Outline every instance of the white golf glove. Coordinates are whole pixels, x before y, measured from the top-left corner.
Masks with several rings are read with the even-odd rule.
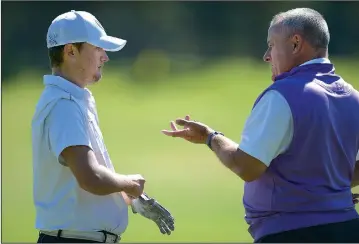
[[[170,235],[172,230],[173,232],[174,230],[174,219],[168,210],[166,209],[154,199],[149,197],[144,193],[140,196],[141,197],[132,200],[132,204],[131,205],[133,213],[138,213],[143,216],[155,222],[160,230],[162,234],[166,234]]]

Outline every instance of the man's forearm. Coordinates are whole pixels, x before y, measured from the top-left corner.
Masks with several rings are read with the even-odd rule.
[[[222,163],[243,180],[247,182],[253,181],[257,179],[266,171],[267,167],[266,165],[256,158],[239,149],[239,145],[231,140],[223,136],[217,135],[212,140],[212,148],[215,153]]]
[[[352,182],[351,187],[353,188],[359,185],[359,161],[357,161],[355,166]]]
[[[98,163],[95,154],[91,148],[87,146],[67,146],[60,154],[74,175],[80,187],[89,192],[96,195],[106,195],[123,191],[131,194],[137,195],[141,187],[140,183],[143,179],[142,177],[121,175],[114,172]]]
[[[236,157],[237,157],[238,144],[229,139],[225,137],[220,135],[216,135],[212,140],[211,145],[212,149],[218,158],[222,163],[222,164],[228,168],[233,172],[238,175],[238,168],[237,161]]]
[[[101,165],[97,165],[94,170],[94,174],[88,182],[81,187],[91,193],[97,195],[107,195],[113,193],[120,192],[124,191],[125,192],[129,189],[135,186],[136,182],[135,182],[130,179],[125,175],[121,175],[114,172]]]

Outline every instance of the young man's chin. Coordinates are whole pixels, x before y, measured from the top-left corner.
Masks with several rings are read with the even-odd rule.
[[[102,76],[102,74],[96,74],[98,75],[94,76],[94,79],[92,83],[97,83],[101,80]]]

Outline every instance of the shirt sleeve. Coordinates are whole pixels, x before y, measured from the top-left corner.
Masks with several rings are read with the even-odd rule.
[[[58,159],[63,150],[68,147],[73,146],[82,145],[91,147],[90,139],[88,131],[88,124],[79,107],[75,101],[64,99],[58,101],[50,113],[47,120],[47,125],[49,137],[49,142],[51,150]]]
[[[290,108],[286,100],[278,91],[270,90],[261,98],[252,111],[245,124],[242,134],[241,140],[238,148],[262,162],[267,166],[270,166],[271,161],[286,150],[291,142],[293,134],[293,120]]]

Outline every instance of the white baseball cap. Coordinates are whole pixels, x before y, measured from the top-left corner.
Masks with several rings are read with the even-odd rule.
[[[72,10],[72,11],[62,14],[55,18],[52,22],[48,29],[47,36],[47,47],[49,48],[62,45],[81,42],[85,42],[104,49],[106,51],[111,51],[113,52],[121,50],[125,45],[127,41],[116,37],[108,36],[100,23],[96,18],[96,17],[89,13],[84,11],[78,11]]]

